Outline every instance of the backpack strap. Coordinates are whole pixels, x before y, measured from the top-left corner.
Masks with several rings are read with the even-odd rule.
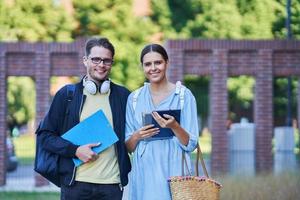
[[[133,98],[132,99],[133,103],[132,101],[133,105],[133,111],[135,111],[137,103],[137,99],[141,91],[144,87],[145,85],[150,84],[148,82],[144,82],[144,86],[139,88],[133,92]]]
[[[179,93],[180,97],[180,105],[181,111],[183,109],[184,105],[184,98],[185,88],[183,85],[180,89],[180,95]]]
[[[68,115],[70,110],[69,109],[69,104],[73,99],[75,90],[75,86],[74,84],[70,84],[68,85],[67,86],[67,96],[66,100],[67,100],[66,104],[67,102],[66,106],[65,117]]]
[[[180,83],[182,82],[178,81],[176,83],[176,88],[175,93],[178,94],[179,94],[180,103],[180,107],[182,111],[184,104],[184,99],[185,87]]]
[[[141,91],[141,90],[143,87],[138,88],[140,89],[135,90],[133,96],[133,100],[132,98],[133,102],[132,101],[133,104],[133,111],[135,111],[137,102],[137,99]]]
[[[74,93],[75,89],[75,85],[73,84],[69,84],[71,85],[67,85],[67,101],[69,102],[73,100]]]

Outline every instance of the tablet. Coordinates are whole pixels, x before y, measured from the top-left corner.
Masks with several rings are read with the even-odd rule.
[[[151,113],[145,113],[144,112],[142,121],[144,126],[151,124],[154,124],[154,127],[156,127],[160,129],[160,132],[148,139],[169,139],[173,137],[174,136],[174,132],[169,128],[164,128],[160,127],[158,123],[156,122]],[[173,116],[178,123],[180,124],[180,116],[181,110],[179,109],[177,110],[167,110],[153,111],[156,112],[162,117],[165,119],[166,119],[163,115],[163,114],[167,114]]]

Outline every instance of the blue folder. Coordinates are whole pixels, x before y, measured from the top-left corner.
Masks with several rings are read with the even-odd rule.
[[[83,145],[91,143],[102,143],[98,146],[91,149],[98,154],[119,140],[111,125],[101,109],[96,112],[84,120],[62,135],[62,139],[63,138],[71,142],[76,145]],[[76,167],[83,163],[79,158],[73,158],[73,161]]]
[[[144,125],[154,124],[154,128],[155,127],[159,128],[160,132],[157,134],[146,140],[164,139],[169,139],[173,137],[174,136],[174,132],[169,128],[163,128],[159,126],[159,125],[152,116],[152,114],[150,113],[146,113],[144,114],[143,115],[143,125],[146,126]],[[173,116],[178,123],[180,124],[180,116],[181,110],[179,109],[177,110],[166,110],[154,111],[156,112],[162,117],[166,119],[163,115],[163,114],[167,114]]]

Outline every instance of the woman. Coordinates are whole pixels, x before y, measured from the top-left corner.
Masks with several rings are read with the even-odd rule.
[[[190,152],[194,150],[196,146],[198,138],[197,112],[195,99],[190,90],[181,85],[180,82],[174,84],[168,81],[166,75],[169,62],[167,52],[161,45],[155,44],[145,46],[141,53],[140,60],[146,77],[150,82],[131,94],[128,98],[126,112],[126,145],[129,151],[134,153],[132,163],[133,167],[130,176],[129,199],[134,200],[167,200],[171,198],[168,180],[169,176],[181,176],[182,151],[185,151],[190,170]],[[169,128],[173,131],[174,137],[155,139],[155,135],[160,133],[159,129],[150,124],[143,126],[143,117],[145,113],[151,113],[156,122],[162,127]],[[165,114],[161,116],[155,111],[168,110],[177,110],[181,108],[180,115],[180,121],[175,120],[174,116]]]

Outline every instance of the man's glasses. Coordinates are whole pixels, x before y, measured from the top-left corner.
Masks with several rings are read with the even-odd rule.
[[[102,61],[104,65],[112,65],[113,64],[113,60],[108,58],[103,58],[103,59],[100,57],[89,57],[89,58],[92,62],[94,64],[100,64]]]

